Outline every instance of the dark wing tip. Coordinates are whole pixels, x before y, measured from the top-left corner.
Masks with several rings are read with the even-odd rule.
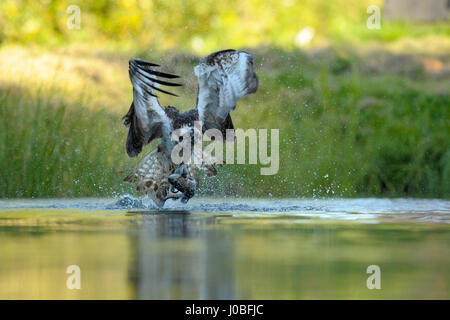
[[[178,97],[178,95],[159,88],[151,84],[156,83],[172,87],[182,86],[182,84],[169,82],[158,79],[157,77],[173,79],[180,78],[180,76],[163,72],[156,71],[151,69],[150,67],[160,66],[137,58],[132,58],[129,62],[129,66],[130,78],[140,78],[142,84],[151,88],[158,91],[174,96]],[[156,95],[151,93],[149,89],[148,93],[152,96],[157,97]]]
[[[149,73],[155,75],[159,77],[170,78],[168,79],[180,78],[180,76],[172,74],[161,72],[156,71],[152,70],[148,70]]]
[[[128,62],[130,63],[134,62],[139,65],[147,67],[159,67],[160,65],[153,63],[137,58],[133,58]]]
[[[160,65],[145,61],[141,59],[136,58],[132,58],[129,62],[130,67],[132,65],[137,66],[143,69],[147,72],[153,75],[155,75],[159,77],[170,78],[168,79],[180,78],[180,76],[173,74],[162,72],[157,71],[150,69],[145,68],[148,67],[159,67]]]
[[[164,90],[157,87],[154,87],[154,89],[163,93],[174,96],[178,97],[179,96],[175,94]]]

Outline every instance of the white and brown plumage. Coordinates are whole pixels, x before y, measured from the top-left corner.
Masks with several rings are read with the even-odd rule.
[[[139,162],[136,168],[124,181],[137,182],[137,189],[149,195],[152,200],[159,206],[163,206],[166,200],[170,198],[180,198],[186,202],[193,196],[198,185],[198,177],[195,168],[204,169],[209,176],[217,174],[215,166],[202,162],[196,166],[193,160],[181,166],[176,165],[172,162],[171,153],[177,142],[171,140],[171,134],[174,129],[185,128],[192,131],[193,140],[208,129],[218,129],[225,135],[226,129],[234,129],[230,114],[235,108],[238,100],[248,94],[256,92],[258,85],[258,80],[253,69],[253,56],[247,52],[232,50],[226,50],[213,53],[202,59],[194,69],[198,82],[197,107],[181,114],[173,107],[162,108],[156,95],[156,91],[175,95],[160,88],[160,85],[173,86],[179,86],[180,84],[169,82],[161,78],[176,79],[178,76],[153,70],[158,65],[138,59],[131,59],[129,63],[129,73],[131,82],[133,86],[133,101],[129,110],[124,119],[124,123],[129,129],[126,145],[127,154],[131,157],[135,157],[141,152],[143,147],[159,137],[161,142]],[[201,121],[202,125],[201,132],[194,127],[194,121]],[[192,155],[197,158],[204,155]]]

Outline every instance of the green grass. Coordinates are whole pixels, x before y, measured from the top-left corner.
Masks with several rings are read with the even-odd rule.
[[[56,92],[38,90],[35,94],[19,91],[14,88],[0,90],[0,197],[21,197],[86,196],[112,194],[121,191],[121,179],[117,165],[125,158],[117,141],[122,137],[117,130],[111,129],[113,124],[120,119],[103,111],[93,112],[84,107],[82,101],[76,100],[69,106],[60,99],[55,99]]]
[[[234,174],[224,173],[229,181],[224,186],[236,185],[243,193],[262,196],[267,194],[297,196],[400,196],[449,197],[450,193],[450,125],[450,99],[447,91],[439,92],[438,82],[448,86],[448,80],[432,79],[419,65],[406,63],[398,72],[387,63],[387,68],[382,70],[364,70],[367,62],[357,57],[330,52],[309,57],[297,52],[282,52],[265,52],[263,56],[273,64],[272,68],[262,67],[269,74],[262,72],[261,79],[262,87],[252,112],[245,119],[243,127],[255,125],[256,112],[256,127],[267,127],[280,128],[281,142],[281,161],[279,175],[267,177],[257,175],[256,168],[245,170],[238,168],[228,169]],[[215,190],[221,186],[219,182],[210,189]]]
[[[400,41],[404,38],[423,39],[429,37],[438,37],[445,38],[450,36],[450,26],[447,22],[443,21],[421,23],[419,22],[395,21],[382,21],[380,29],[368,29],[365,23],[353,24],[349,25],[344,28],[335,27],[330,30],[330,40],[337,44],[344,42],[352,42],[360,44],[375,41],[386,43],[397,41]]]
[[[280,172],[273,176],[260,176],[258,165],[232,165],[221,168],[218,177],[211,179],[202,178],[201,193],[206,195],[273,196],[305,197],[316,196],[387,196],[450,197],[450,115],[449,78],[443,74],[427,72],[417,56],[397,56],[390,53],[358,54],[353,48],[334,50],[329,49],[309,53],[268,48],[248,49],[255,54],[260,87],[257,93],[242,100],[232,115],[237,128],[280,128]],[[0,85],[0,197],[112,196],[132,190],[132,186],[121,183],[124,171],[136,161],[127,158],[124,149],[126,134],[120,120],[131,100],[131,89],[120,84],[123,94],[114,106],[99,106],[93,109],[88,96],[69,96],[57,89],[31,90],[25,87],[20,89]],[[198,58],[189,54],[167,53],[140,54],[140,56],[169,66],[185,77],[186,86],[178,92],[183,98],[175,100],[166,97],[163,102],[172,104],[186,110],[195,102],[196,85],[192,70]],[[125,68],[122,81],[128,81]]]

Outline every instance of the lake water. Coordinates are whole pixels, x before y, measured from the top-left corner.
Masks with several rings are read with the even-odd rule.
[[[164,210],[156,210],[146,202],[113,199],[23,200],[0,200],[0,299],[302,299],[306,298],[323,299],[450,299],[450,201],[438,200],[388,199],[343,199],[261,200],[196,198],[187,205],[170,202]],[[65,284],[69,276],[66,272],[70,265],[79,265],[81,273],[81,290],[69,290]],[[367,284],[369,265],[379,266],[381,289],[368,289]]]

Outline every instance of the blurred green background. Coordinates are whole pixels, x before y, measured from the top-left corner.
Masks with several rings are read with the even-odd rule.
[[[417,21],[413,19],[389,20],[385,18],[385,2],[381,0],[294,1],[233,0],[225,1],[61,1],[1,0],[0,12],[0,197],[49,197],[112,196],[133,191],[133,186],[121,182],[136,160],[127,158],[124,148],[126,132],[120,120],[131,103],[131,86],[128,79],[127,61],[133,55],[162,64],[164,70],[182,75],[185,86],[177,92],[181,98],[163,97],[162,102],[186,110],[195,106],[197,83],[192,69],[201,56],[220,49],[242,48],[254,54],[260,87],[257,93],[242,100],[232,115],[237,128],[280,128],[280,171],[275,176],[261,176],[257,165],[236,165],[223,167],[215,179],[202,178],[201,193],[205,195],[228,195],[257,197],[384,196],[450,197],[450,25],[448,20]],[[368,5],[378,5],[381,9],[381,29],[369,29],[366,24]],[[66,10],[74,4],[80,7],[80,29],[68,28],[72,14]]]

